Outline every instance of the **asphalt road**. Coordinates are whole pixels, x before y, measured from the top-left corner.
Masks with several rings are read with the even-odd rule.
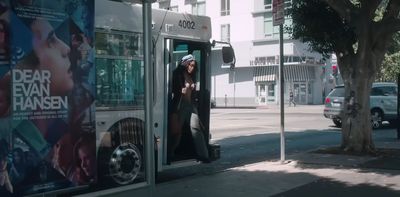
[[[221,159],[208,164],[201,164],[193,166],[170,169],[159,173],[157,181],[158,183],[190,176],[195,176],[207,174],[211,174],[231,168],[267,160],[280,160],[280,109],[276,108],[248,109],[213,109],[211,112],[210,129],[212,132],[212,142],[221,145]],[[295,109],[291,108],[285,108],[285,154],[288,155],[300,152],[308,151],[324,147],[339,146],[341,138],[340,129],[335,127],[331,121],[323,117],[322,112],[323,106],[301,106]],[[381,139],[396,138],[395,128],[386,128],[373,131],[373,137],[376,142]]]

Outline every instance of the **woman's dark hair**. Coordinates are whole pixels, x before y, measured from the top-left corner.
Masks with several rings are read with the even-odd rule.
[[[4,26],[3,27],[4,37],[4,42],[3,47],[5,50],[5,58],[8,59],[10,58],[9,35],[10,35],[8,22],[6,20],[2,19],[0,19],[0,25]]]
[[[198,70],[198,62],[195,60],[191,60],[194,61],[195,65],[193,72],[191,75],[193,82],[196,82],[196,78]]]
[[[89,147],[92,152],[93,150],[92,154],[95,154],[96,148],[96,137],[95,132],[83,132],[82,135],[75,144],[73,149],[74,155],[73,161],[76,167],[75,171],[70,171],[74,173],[79,173],[79,177],[81,178],[83,182],[88,183],[94,177],[88,177],[82,170],[80,166],[81,165],[81,161],[79,157],[79,149],[82,147]]]
[[[8,9],[8,5],[4,2],[0,2],[0,15],[4,14]]]
[[[79,163],[80,165],[79,153],[78,153],[80,148],[85,146],[89,147],[94,151],[93,154],[95,154],[96,146],[96,136],[94,132],[83,132],[81,136],[75,144],[73,150],[74,148],[74,160],[78,166]]]
[[[1,96],[5,96],[6,100],[9,106],[10,104],[11,106],[11,76],[10,74],[6,74],[6,75],[0,78],[0,91],[2,91],[3,95]],[[0,114],[0,117],[3,117],[1,116],[5,114]],[[6,112],[5,110],[4,112]]]

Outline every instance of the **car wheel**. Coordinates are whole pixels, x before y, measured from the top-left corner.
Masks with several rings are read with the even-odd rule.
[[[333,123],[334,123],[336,127],[341,127],[342,126],[342,122],[341,119],[333,119]]]
[[[379,110],[372,110],[371,113],[371,124],[373,129],[377,129],[381,127],[382,125],[382,112]]]

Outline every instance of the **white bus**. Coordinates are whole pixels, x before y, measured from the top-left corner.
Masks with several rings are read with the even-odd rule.
[[[143,179],[144,169],[143,147],[144,137],[144,76],[143,59],[142,10],[140,6],[128,6],[124,4],[105,0],[100,0],[95,3],[95,40],[96,90],[97,94],[96,107],[96,130],[98,138],[98,162],[101,175],[119,184],[127,184]],[[182,57],[189,54],[193,55],[197,62],[196,106],[199,118],[204,126],[204,134],[211,161],[219,158],[219,146],[210,144],[209,120],[210,116],[210,102],[211,66],[222,66],[220,65],[211,65],[210,59],[212,43],[210,43],[211,35],[211,21],[209,17],[179,13],[163,10],[152,9],[153,44],[152,55],[154,70],[153,124],[155,141],[156,169],[160,171],[170,168],[198,162],[192,136],[189,129],[184,130],[180,143],[175,152],[175,157],[169,156],[168,145],[169,111],[171,111],[172,87],[172,72],[179,64]],[[225,61],[234,64],[233,50],[229,47],[224,47],[228,52]]]
[[[149,147],[154,148],[156,171],[198,163],[203,161],[210,162],[219,158],[219,145],[210,144],[210,102],[211,66],[219,66],[224,62],[234,66],[234,51],[228,43],[220,44],[222,52],[221,61],[211,65],[211,49],[217,42],[210,43],[211,33],[211,21],[209,17],[178,13],[162,10],[153,9],[151,58],[144,56],[144,46],[143,21],[142,6],[109,0],[61,1],[0,1],[0,25],[4,34],[0,48],[0,151],[1,167],[5,166],[10,178],[7,182],[7,190],[0,190],[18,196],[69,192],[68,197],[79,188],[90,188],[76,192],[80,194],[91,192],[95,196],[131,189],[148,185],[153,167],[148,163]],[[179,126],[183,129],[170,129],[170,123],[172,108],[172,104],[177,104],[175,94],[184,94],[172,89],[173,74],[176,68],[182,69],[181,58],[190,54],[197,64],[196,80],[190,80],[191,85],[190,111],[184,124]],[[171,133],[175,134],[181,130],[182,134],[171,147]],[[144,58],[152,60],[151,68],[147,70],[144,66]],[[199,143],[206,156],[199,154]],[[154,95],[152,100],[145,100],[145,96]],[[154,72],[148,81],[149,70]],[[153,109],[149,113],[145,113],[149,106]],[[145,123],[146,117],[153,120]],[[153,138],[155,143],[147,145]],[[154,134],[149,140],[149,133]],[[145,85],[145,81],[153,82]],[[153,126],[149,132],[149,124]],[[0,196],[7,196],[1,192]]]

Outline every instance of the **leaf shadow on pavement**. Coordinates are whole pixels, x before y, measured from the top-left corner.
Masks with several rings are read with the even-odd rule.
[[[321,178],[312,182],[305,184],[301,186],[273,196],[275,197],[282,196],[292,197],[290,196],[322,196],[326,197],[333,196],[361,196],[365,197],[372,196],[383,196],[388,197],[400,196],[400,149],[392,148],[377,148],[376,153],[372,155],[366,154],[354,154],[340,150],[338,147],[329,147],[308,152],[303,154],[290,157],[296,169],[304,171],[321,176]]]
[[[304,169],[298,168],[297,164],[290,163],[286,164],[282,164],[278,162],[264,162],[230,169],[230,170],[206,176],[188,177],[156,186],[156,196],[161,197],[189,196],[194,197],[220,197],[224,196],[235,197],[251,196],[252,197],[265,197],[270,196],[279,197],[283,196],[292,197],[345,197],[349,196],[353,197],[360,196],[367,197],[378,196],[391,197],[399,196],[400,192],[392,188],[392,185],[379,185],[372,183],[365,183],[363,179],[353,182],[351,180],[354,176],[355,171],[351,174],[341,173],[343,169],[337,169],[339,175],[330,172],[332,168],[319,166],[323,171],[303,167]],[[330,174],[333,178],[328,178]]]
[[[185,167],[175,168],[170,169],[160,172],[156,182],[161,183],[190,176],[190,177],[197,176],[208,175],[224,171],[230,168],[251,164],[264,161],[274,161],[279,160],[280,152],[280,134],[275,132],[242,136],[237,136],[220,139],[212,142],[221,145],[221,158],[211,163]],[[313,130],[309,130],[290,132],[285,132],[286,138],[286,156],[300,154],[306,152],[337,146],[340,144],[341,134],[339,130]],[[392,131],[378,131],[374,138],[379,141],[387,142],[395,138]],[[322,157],[326,156],[330,154],[316,154]],[[321,160],[319,157],[311,159],[314,160]]]
[[[397,197],[400,195],[400,191],[389,189],[386,187],[376,186],[368,184],[364,184],[350,185],[336,180],[326,179],[320,179],[312,182],[290,190],[271,196],[274,197],[297,197],[301,196],[314,197],[355,197],[359,196],[366,197],[375,197],[379,196],[390,197]]]

